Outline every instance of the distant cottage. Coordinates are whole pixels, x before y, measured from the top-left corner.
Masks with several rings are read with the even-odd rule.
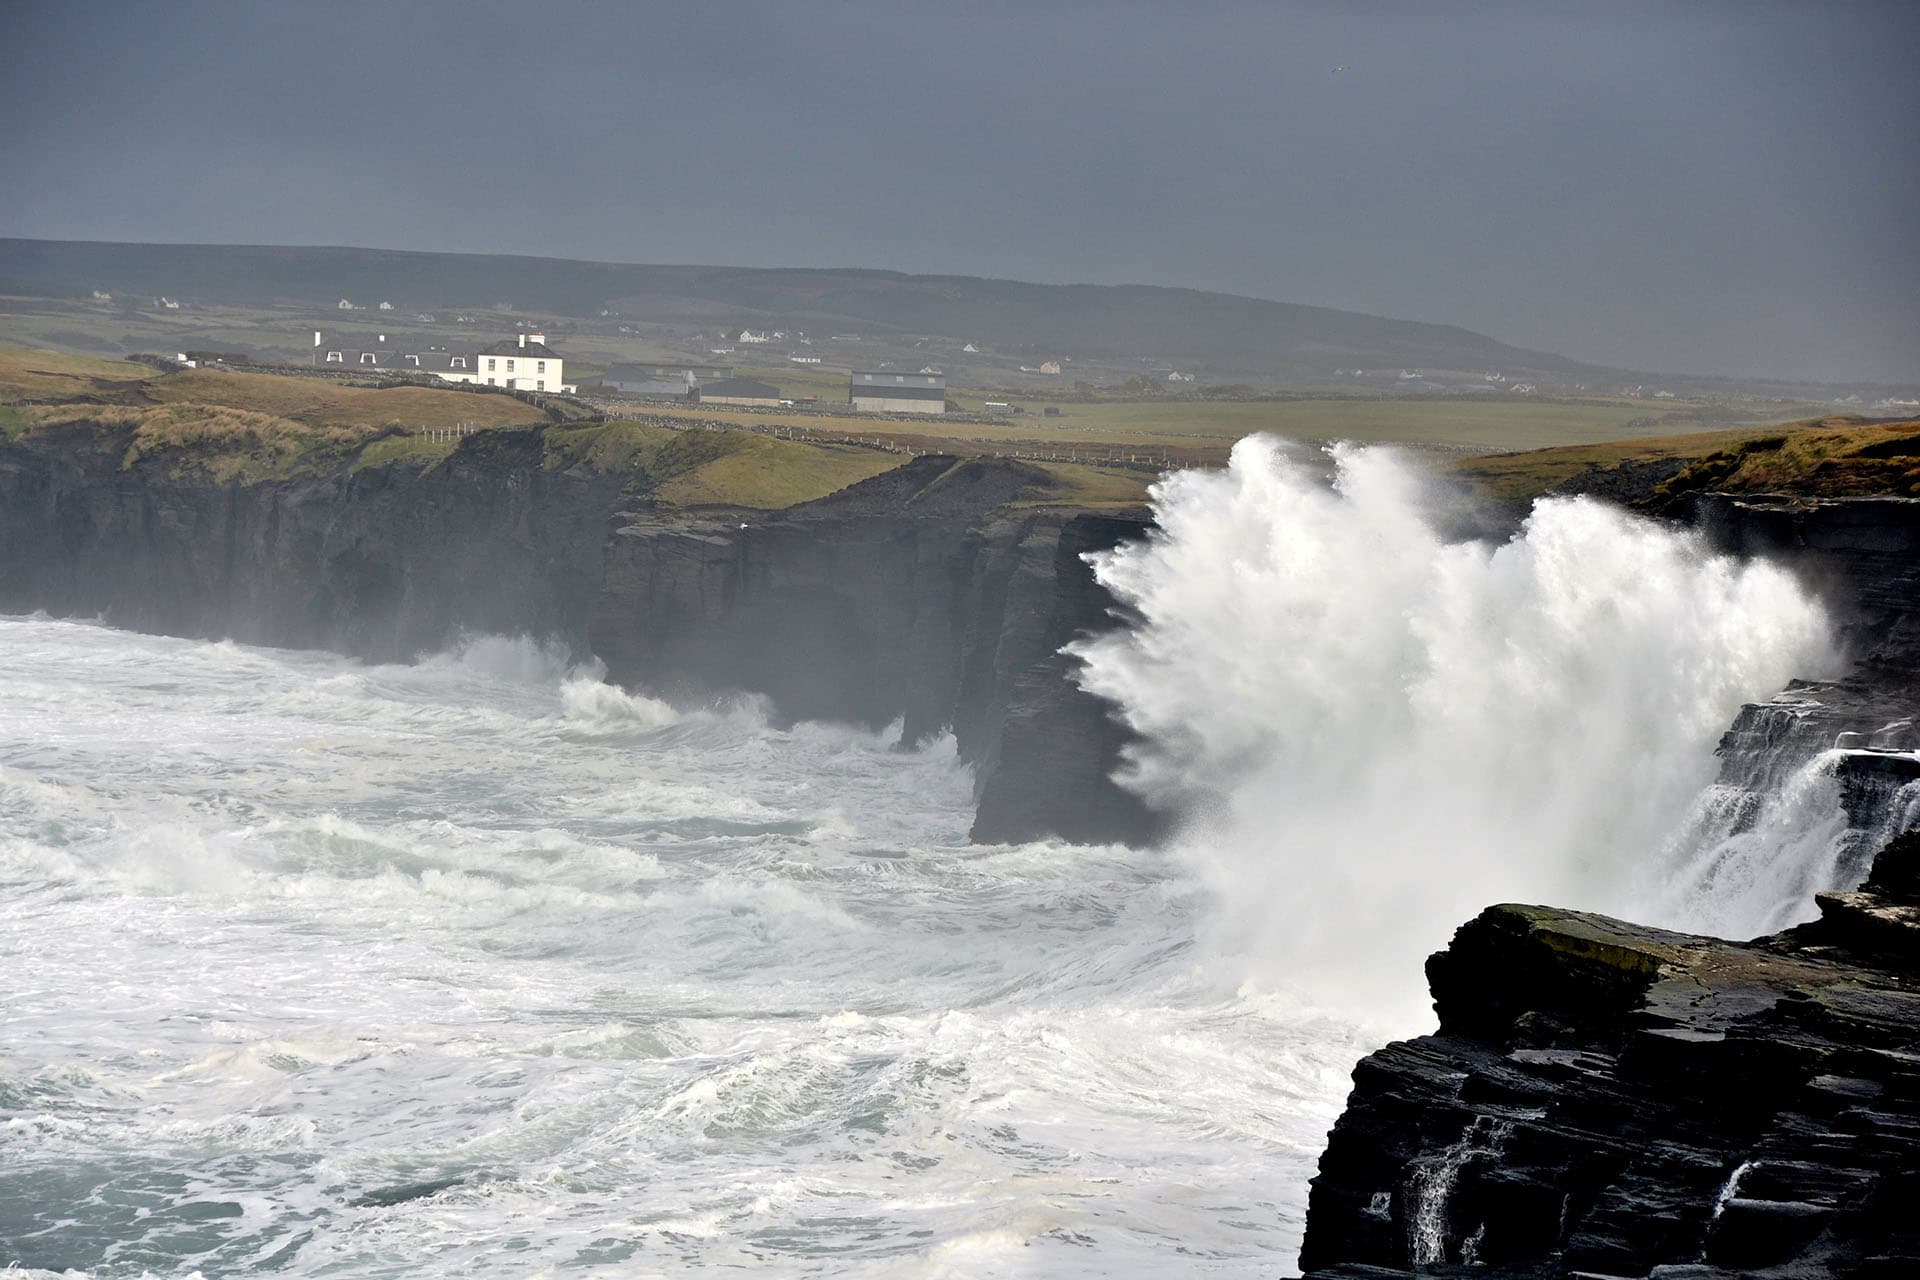
[[[854,371],[850,376],[850,404],[856,411],[940,414],[945,412],[946,382],[944,375],[936,373],[905,374],[876,371]]]

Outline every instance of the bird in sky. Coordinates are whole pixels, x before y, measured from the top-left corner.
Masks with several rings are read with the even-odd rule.
[[[1350,69],[1347,65],[1335,65],[1332,70],[1336,73],[1344,72]]]

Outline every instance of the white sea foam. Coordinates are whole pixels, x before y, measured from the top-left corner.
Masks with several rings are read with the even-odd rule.
[[[1141,621],[1077,647],[1085,687],[1112,701],[1142,738],[1123,779],[1153,800],[1191,812],[1179,848],[1216,894],[1217,945],[1322,997],[1388,1006],[1420,993],[1408,977],[1454,926],[1491,901],[1526,900],[1630,911],[1643,868],[1715,773],[1714,744],[1740,707],[1831,661],[1823,612],[1782,570],[1710,556],[1696,538],[1582,499],[1540,502],[1520,533],[1504,545],[1447,541],[1426,515],[1419,473],[1389,450],[1334,447],[1331,484],[1297,447],[1258,437],[1237,444],[1226,473],[1179,473],[1154,488],[1159,531],[1149,540],[1094,557],[1096,575]]]
[[[1204,1249],[1217,1275],[1268,1275],[1292,1255],[1312,1159],[1364,1040],[1351,1028],[1192,962],[1191,886],[1165,858],[1103,847],[966,845],[973,781],[947,737],[904,751],[898,729],[776,725],[755,699],[678,709],[609,685],[595,663],[520,639],[474,640],[415,664],[363,665],[333,657],[143,636],[52,620],[0,619],[0,956],[14,974],[0,1059],[0,1193],[27,1267],[74,1267],[98,1280],[205,1275],[669,1274],[749,1267],[770,1275],[1167,1274]]]

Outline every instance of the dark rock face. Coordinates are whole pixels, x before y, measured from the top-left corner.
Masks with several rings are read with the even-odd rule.
[[[1080,556],[1141,532],[1141,522],[1082,514],[996,514],[1031,478],[1023,467],[926,458],[841,493],[773,516],[696,520],[637,513],[616,521],[590,629],[591,646],[614,678],[675,693],[742,688],[765,694],[785,718],[831,718],[881,726],[899,717],[909,742],[951,725],[963,758],[975,764],[980,803],[973,838],[998,842],[1055,833],[1075,840],[1146,842],[1158,829],[1153,814],[1108,779],[1124,737],[1104,706],[1074,685],[1060,647],[1079,635],[1110,627],[1112,603]]]
[[[1854,687],[1910,693],[1920,689],[1920,500],[1903,498],[1807,499],[1784,497],[1692,494],[1681,511],[1718,549],[1745,556],[1763,555],[1796,569],[1834,612],[1850,657],[1857,665]]]
[[[431,471],[385,467],[245,485],[174,476],[160,458],[122,467],[127,437],[87,428],[0,449],[0,609],[102,617],[130,629],[294,647],[320,647],[375,661],[403,660],[443,645],[462,630],[580,638],[598,582],[606,513],[618,495],[617,480],[543,470],[540,428],[480,432]]]
[[[1549,907],[1495,906],[1467,925],[1427,965],[1441,1027],[1436,1034],[1388,1046],[1363,1061],[1312,1188],[1302,1266],[1308,1276],[1476,1275],[1658,1277],[1920,1276],[1920,834],[1891,843],[1858,893],[1821,895],[1821,920],[1748,945],[1677,934]]]
[[[476,433],[433,469],[394,465],[244,485],[174,474],[160,457],[124,466],[128,437],[89,427],[0,447],[0,610],[92,617],[139,630],[331,650],[374,661],[400,661],[444,646],[463,632],[529,634],[603,657],[612,678],[684,697],[742,690],[766,695],[783,719],[825,718],[880,726],[901,718],[910,742],[950,726],[975,771],[981,804],[976,839],[1151,840],[1155,817],[1108,780],[1124,736],[1103,706],[1074,686],[1057,648],[1081,633],[1110,626],[1111,602],[1079,555],[1140,533],[1143,521],[1019,507],[1014,500],[1050,479],[1023,465],[927,457],[817,502],[779,513],[695,516],[626,510],[621,478],[587,470],[548,470],[543,427]]]
[[[1901,498],[1805,499],[1694,494],[1683,504],[1703,534],[1718,550],[1783,563],[1823,599],[1836,623],[1848,669],[1838,680],[1795,681],[1773,700],[1744,708],[1721,741],[1720,802],[1727,806],[1731,835],[1750,830],[1767,798],[1781,793],[1808,766],[1832,773],[1849,829],[1838,852],[1843,879],[1858,881],[1878,847],[1918,817],[1909,784],[1919,778],[1920,718],[1920,502]]]

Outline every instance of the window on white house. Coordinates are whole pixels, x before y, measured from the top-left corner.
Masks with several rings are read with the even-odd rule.
[[[536,384],[536,389],[544,391],[545,386],[544,380],[538,380]]]
[[[466,361],[465,357],[452,357],[450,361],[450,367],[466,368]]]
[[[537,372],[544,373],[545,369],[545,360],[541,360],[537,362]]]
[[[487,380],[487,385],[496,385],[496,379],[490,376]]]
[[[508,358],[506,367],[508,372],[513,372],[515,369],[515,360],[512,358]]]
[[[495,370],[497,366],[497,361],[493,358],[489,358],[487,367],[490,372]]]
[[[377,354],[370,352],[361,353],[360,362],[363,364],[375,364],[377,361]]]
[[[343,362],[343,353],[339,351],[329,351],[326,356],[326,362]]]

